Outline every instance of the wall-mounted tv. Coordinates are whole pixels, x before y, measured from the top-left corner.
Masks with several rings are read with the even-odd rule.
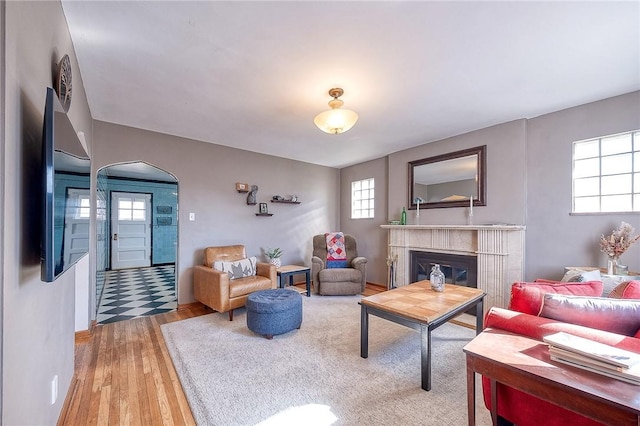
[[[47,282],[52,282],[88,252],[89,245],[90,189],[90,159],[52,88],[47,88],[43,128],[42,159],[43,193],[43,205],[41,267],[41,280]]]

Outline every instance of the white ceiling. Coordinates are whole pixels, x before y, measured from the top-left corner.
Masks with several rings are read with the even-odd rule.
[[[92,114],[95,119],[332,167],[344,167],[436,140],[515,119],[531,117],[640,89],[640,2],[579,2],[433,2],[221,1],[196,2],[80,1],[62,0]],[[314,115],[328,108],[329,88],[343,87],[345,107],[356,111],[360,117],[355,127],[342,135],[328,135],[313,125]]]

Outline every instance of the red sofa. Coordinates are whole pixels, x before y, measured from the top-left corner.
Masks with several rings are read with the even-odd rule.
[[[640,353],[640,300],[626,300],[620,302],[630,305],[638,305],[638,309],[630,315],[625,313],[627,319],[631,317],[637,322],[636,332],[629,335],[614,333],[608,330],[617,324],[600,318],[595,322],[597,328],[593,326],[594,320],[599,314],[589,306],[576,322],[590,324],[590,327],[538,316],[547,293],[575,295],[560,297],[583,299],[587,296],[592,301],[607,303],[619,303],[600,298],[603,284],[599,282],[577,283],[561,283],[544,281],[533,283],[513,283],[509,309],[491,308],[485,317],[484,326],[519,334],[542,341],[544,336],[561,331],[607,344]],[[589,426],[601,424],[588,418],[504,385],[499,385],[498,390],[498,405],[497,410],[502,425],[512,423],[520,426],[557,426],[564,425]],[[631,281],[625,288],[614,290],[612,297],[640,299],[640,281]],[[489,379],[483,377],[483,389],[484,401],[487,408],[491,407],[491,400]]]

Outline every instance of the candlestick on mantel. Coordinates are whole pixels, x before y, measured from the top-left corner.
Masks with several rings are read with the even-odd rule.
[[[467,223],[468,225],[472,225],[473,223],[473,196],[470,196],[470,202],[468,214]]]

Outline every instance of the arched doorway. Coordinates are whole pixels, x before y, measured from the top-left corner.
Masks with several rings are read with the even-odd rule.
[[[178,181],[175,176],[164,170],[144,162],[132,162],[111,165],[101,168],[97,174],[96,199],[96,323],[102,324],[171,311],[177,309],[177,283],[176,276],[178,229]]]

